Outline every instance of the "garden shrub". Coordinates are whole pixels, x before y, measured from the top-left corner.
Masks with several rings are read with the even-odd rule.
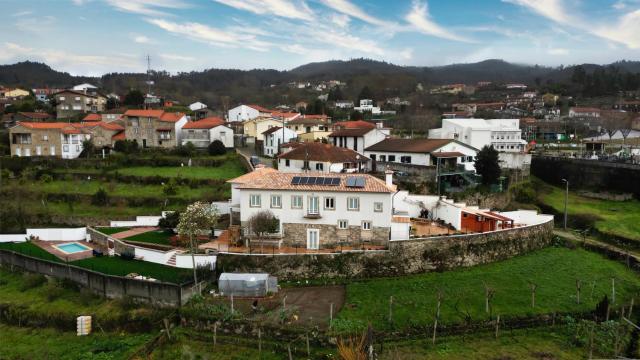
[[[53,177],[49,174],[45,174],[47,173],[40,175],[40,181],[44,183],[50,183],[53,179]]]
[[[22,281],[19,286],[19,290],[23,292],[41,286],[48,281],[45,276],[38,274],[34,274],[24,273]]]
[[[45,291],[47,300],[49,301],[53,301],[61,297],[64,293],[64,289],[60,281],[54,279],[54,280],[49,281],[45,287]]]
[[[107,193],[103,188],[99,188],[96,192],[92,197],[91,202],[93,205],[102,206],[108,205],[109,201],[109,198]]]
[[[207,149],[208,153],[213,156],[226,154],[226,148],[223,143],[219,140],[216,140],[209,144],[209,145]]]
[[[163,185],[163,193],[168,196],[172,196],[176,195],[178,190],[178,186],[176,180],[172,178],[168,182]]]

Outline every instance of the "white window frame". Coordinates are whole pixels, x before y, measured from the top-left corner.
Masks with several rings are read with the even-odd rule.
[[[342,220],[338,220],[337,225],[338,229],[340,230],[344,230],[348,229],[348,220],[340,219]]]
[[[324,197],[324,210],[335,210],[336,206],[335,205],[335,201],[336,203],[335,197]]]
[[[381,202],[374,202],[374,212],[383,212],[383,203]]]
[[[250,207],[255,208],[260,208],[261,206],[261,195],[259,194],[250,194]]]
[[[301,195],[292,195],[291,198],[291,208],[294,209],[302,209],[304,205],[303,200],[303,196]],[[299,205],[298,203],[299,201]]]
[[[348,197],[347,200],[347,211],[359,211],[360,207],[359,197]],[[355,207],[351,206],[354,205],[355,205]]]
[[[281,195],[271,195],[271,208],[282,208],[282,199]]]
[[[363,220],[361,224],[361,229],[365,231],[371,231],[372,227],[372,222],[368,220]]]
[[[310,215],[316,215],[320,214],[319,197],[317,196],[308,196],[308,204],[307,213]]]

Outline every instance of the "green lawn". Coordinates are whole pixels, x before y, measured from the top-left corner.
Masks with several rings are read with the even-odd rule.
[[[101,227],[97,228],[97,230],[104,234],[111,235],[129,230],[132,229],[129,227]]]
[[[0,338],[5,346],[0,346],[0,359],[12,360],[35,359],[58,359],[62,360],[95,359],[109,360],[114,359],[126,359],[145,343],[151,340],[151,335],[145,334],[103,333],[97,330],[89,336],[78,337],[74,332],[62,332],[52,329],[45,328],[31,329],[0,325]]]
[[[634,240],[640,240],[640,201],[636,200],[622,201],[612,201],[588,198],[570,192],[568,200],[568,215],[585,215],[594,216],[598,218],[595,222],[595,228],[600,232],[606,234],[610,234]],[[559,213],[564,213],[564,200],[565,194],[564,190],[547,184],[543,184],[544,191],[539,191],[541,201],[550,206]]]
[[[55,262],[64,262],[52,254],[33,244],[29,242],[24,242],[22,243],[0,243],[0,249],[10,250],[30,256],[38,258]]]
[[[166,245],[171,245],[169,238],[175,235],[171,232],[163,230],[158,230],[156,231],[150,231],[125,238],[125,240],[129,240],[131,241],[148,243]]]
[[[110,275],[123,276],[133,273],[137,273],[144,276],[155,278],[162,281],[176,283],[182,283],[191,279],[192,274],[191,270],[172,267],[159,264],[136,260],[125,260],[117,257],[101,256],[70,262],[73,265]],[[31,243],[28,242],[24,243],[0,243],[0,249],[7,249],[46,260],[57,262],[63,262],[63,261],[35,245]]]
[[[218,167],[202,167],[196,166],[190,167],[186,166],[182,167],[153,167],[149,166],[133,167],[129,167],[118,169],[117,172],[122,175],[128,175],[145,177],[150,176],[173,177],[178,177],[200,179],[216,179],[227,180],[244,174],[247,171],[239,161],[228,161]]]
[[[393,296],[393,321],[396,327],[423,326],[433,323],[435,311],[437,290],[441,289],[444,295],[441,310],[441,323],[462,323],[467,317],[472,321],[486,320],[489,316],[485,311],[484,283],[495,291],[492,306],[493,315],[500,314],[502,318],[559,312],[590,311],[605,294],[611,296],[611,277],[615,277],[616,293],[616,306],[628,301],[640,291],[640,278],[621,264],[604,258],[600,255],[579,249],[573,250],[562,248],[547,248],[533,253],[497,263],[439,273],[432,273],[389,279],[375,279],[347,284],[346,304],[340,312],[336,324],[337,330],[362,327],[369,321],[378,329],[392,328],[388,321],[390,296]],[[582,281],[581,305],[576,304],[576,278]],[[537,284],[535,309],[531,307],[531,294],[529,282]]]
[[[143,261],[133,260],[125,260],[117,256],[113,257],[104,256],[100,257],[95,257],[72,262],[70,264],[103,273],[120,276],[124,276],[132,273],[136,273],[145,276],[154,278],[162,281],[176,283],[182,283],[192,278],[192,271],[189,269],[182,269]]]

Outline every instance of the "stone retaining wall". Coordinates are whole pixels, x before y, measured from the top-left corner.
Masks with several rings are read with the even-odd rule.
[[[335,278],[360,278],[404,275],[478,265],[503,260],[535,250],[549,245],[553,236],[553,219],[541,224],[487,233],[395,241],[389,241],[389,250],[380,251],[348,252],[337,254],[289,254],[269,255],[219,254],[217,268],[219,272],[250,272],[263,271],[284,280]]]
[[[320,236],[319,243],[321,248],[333,248],[341,244],[345,245],[354,246],[363,244],[387,245],[389,238],[389,228],[379,227],[372,226],[372,230],[362,230],[360,226],[350,226],[346,229],[338,229],[337,225],[315,224],[305,224],[283,223],[283,242],[288,246],[306,247],[307,229],[320,229]]]

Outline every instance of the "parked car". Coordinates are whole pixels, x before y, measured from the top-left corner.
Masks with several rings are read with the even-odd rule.
[[[259,164],[260,164],[260,158],[254,155],[250,157],[250,161],[251,165],[255,167],[256,166]]]

